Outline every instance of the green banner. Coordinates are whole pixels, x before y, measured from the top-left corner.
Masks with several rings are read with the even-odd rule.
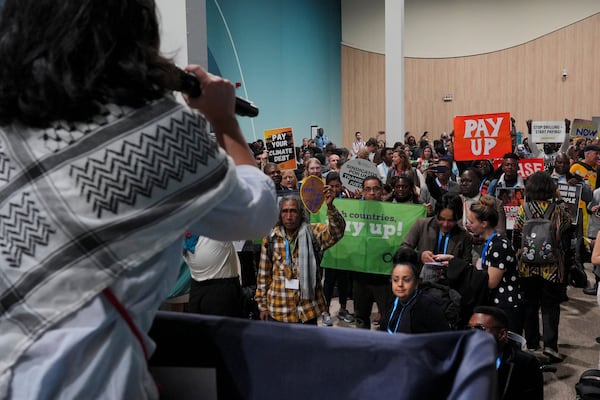
[[[424,205],[410,204],[402,204],[374,201],[365,201],[349,199],[335,199],[334,204],[346,219],[346,228],[344,237],[335,245],[326,251],[321,266],[353,271],[365,272],[389,275],[392,268],[392,257],[402,242],[404,237],[417,219],[426,217],[426,209]],[[327,223],[327,216],[326,207],[322,207],[318,214],[312,215],[311,222]]]

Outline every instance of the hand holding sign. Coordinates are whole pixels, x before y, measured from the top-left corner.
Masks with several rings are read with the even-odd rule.
[[[304,205],[310,213],[315,214],[318,212],[325,200],[324,191],[324,183],[318,176],[308,176],[303,182],[300,191],[300,197]],[[332,197],[333,195],[331,189],[328,189]],[[331,204],[329,200],[327,204]]]

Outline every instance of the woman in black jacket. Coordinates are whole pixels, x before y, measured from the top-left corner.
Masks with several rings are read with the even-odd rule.
[[[391,276],[391,286],[394,298],[388,313],[380,324],[380,330],[390,333],[425,333],[451,330],[450,324],[446,318],[441,299],[436,298],[431,291],[420,289],[418,281],[418,274],[416,266],[407,262],[400,262],[394,266]]]

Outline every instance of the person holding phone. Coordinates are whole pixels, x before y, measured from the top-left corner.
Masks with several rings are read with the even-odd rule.
[[[425,186],[421,186],[420,197],[422,202],[430,204],[433,209],[435,210],[436,202],[440,200],[444,194],[448,193],[456,195],[460,193],[460,188],[457,182],[452,178],[451,165],[451,160],[447,158],[443,158],[427,168],[425,176]]]

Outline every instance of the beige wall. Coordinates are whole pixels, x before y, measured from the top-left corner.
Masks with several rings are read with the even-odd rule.
[[[600,12],[600,0],[577,0],[573,1],[553,0],[404,0],[404,51],[406,57],[433,58],[454,57],[481,54],[517,46],[581,20]],[[341,0],[342,24],[342,41],[344,45],[358,49],[381,54],[385,54],[385,31],[384,26],[385,0]]]
[[[530,118],[536,120],[557,120],[600,116],[600,13],[521,45],[507,49],[474,56],[446,58],[405,58],[405,130],[418,134],[426,130],[433,134],[429,136],[435,138],[442,132],[451,130],[454,115],[501,112],[508,111],[517,121],[517,130],[526,131],[525,121]],[[383,55],[342,46],[342,126],[344,134],[343,144],[348,147],[356,130],[363,132],[363,137],[375,136],[376,132],[385,129],[385,75]],[[453,102],[442,102],[442,96],[447,93],[453,94]],[[567,68],[568,76],[564,81],[561,76],[563,68]]]

